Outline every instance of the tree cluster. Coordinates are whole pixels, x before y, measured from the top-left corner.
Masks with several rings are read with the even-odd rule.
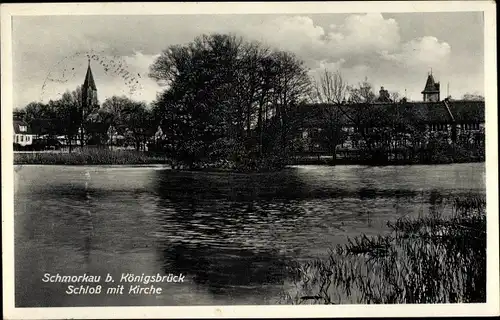
[[[200,36],[188,44],[171,46],[164,50],[150,68],[150,76],[168,88],[159,96],[155,104],[161,115],[161,126],[168,142],[165,147],[170,156],[184,166],[195,167],[208,163],[224,161],[245,169],[254,169],[269,165],[274,167],[284,165],[293,147],[292,142],[296,132],[296,126],[294,114],[298,106],[306,100],[310,89],[310,80],[303,63],[290,53],[271,49],[257,42],[246,41],[242,38],[232,35],[213,34]]]
[[[77,87],[73,92],[67,91],[57,100],[51,100],[47,103],[35,102],[29,103],[21,112],[17,112],[29,126],[36,137],[35,141],[56,141],[58,136],[64,136],[66,142],[70,152],[77,145],[82,147],[87,145],[100,146],[115,144],[117,135],[122,137],[124,141],[134,145],[138,151],[155,133],[157,122],[152,111],[148,109],[145,103],[137,102],[125,97],[114,96],[105,100],[101,107],[98,105],[86,107],[82,102],[82,96],[81,87]]]
[[[340,72],[324,71],[315,82],[310,76],[302,61],[291,53],[270,48],[260,43],[229,34],[213,34],[200,36],[186,44],[168,46],[150,67],[150,76],[165,88],[149,108],[143,103],[124,97],[114,96],[105,100],[102,106],[86,107],[82,104],[82,89],[64,93],[61,99],[44,104],[31,102],[25,109],[24,118],[33,130],[41,135],[65,135],[71,151],[73,142],[79,141],[79,145],[111,145],[126,140],[138,150],[148,143],[160,127],[161,139],[155,139],[154,149],[165,153],[172,159],[173,165],[191,168],[226,165],[233,169],[252,170],[281,168],[289,161],[291,156],[302,150],[308,137],[303,136],[304,129],[314,127],[318,130],[316,140],[322,150],[328,150],[335,160],[338,148],[349,139],[364,153],[361,157],[375,159],[403,149],[412,159],[427,138],[423,134],[426,126],[408,109],[400,108],[407,98],[400,99],[399,94],[382,89],[378,97],[367,79],[357,85],[349,85]],[[480,96],[468,94],[463,99],[474,100],[485,99]],[[353,128],[353,132],[346,132],[346,126]]]
[[[37,138],[44,136],[53,141],[57,136],[62,135],[66,137],[70,151],[78,139],[81,145],[86,144],[79,134],[83,130],[90,124],[86,117],[96,111],[82,106],[82,97],[81,88],[77,87],[73,92],[66,91],[59,100],[50,100],[48,103],[34,102],[29,103],[23,110],[23,120],[27,122],[31,129],[35,134]]]

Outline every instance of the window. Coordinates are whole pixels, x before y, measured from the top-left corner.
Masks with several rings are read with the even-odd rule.
[[[20,131],[22,132],[26,132],[27,130],[27,126],[20,125],[19,128]]]
[[[20,142],[24,142],[24,137],[22,134],[20,137]]]
[[[479,130],[480,127],[479,123],[467,123],[462,125],[462,128],[466,130]]]

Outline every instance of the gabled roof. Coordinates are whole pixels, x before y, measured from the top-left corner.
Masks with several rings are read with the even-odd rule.
[[[422,94],[427,93],[435,93],[439,92],[440,87],[439,83],[436,83],[431,73],[430,75],[429,73],[424,90],[421,92]]]
[[[13,123],[14,133],[17,134],[31,134],[29,126],[23,121],[19,120],[14,120]],[[21,131],[21,127],[23,126],[27,128],[26,129],[25,131]]]
[[[419,122],[432,123],[442,123],[449,122],[453,121],[453,116],[448,111],[446,105],[442,102],[409,102],[407,103],[401,104],[401,107],[406,108],[415,116],[415,120]]]
[[[83,88],[87,89],[90,88],[94,90],[97,90],[90,66],[90,61],[89,63],[83,86]]]
[[[456,122],[463,123],[467,122],[480,123],[485,123],[485,102],[483,101],[454,100],[449,100],[448,103],[450,110],[454,116]]]

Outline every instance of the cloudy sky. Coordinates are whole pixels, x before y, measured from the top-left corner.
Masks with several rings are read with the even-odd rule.
[[[83,83],[87,65],[87,53],[92,55],[91,64],[97,86],[100,102],[113,95],[125,95],[135,99],[150,102],[162,88],[147,77],[148,69],[159,53],[170,45],[186,43],[202,33],[229,32],[263,42],[270,46],[293,52],[306,63],[313,77],[322,69],[340,70],[349,83],[355,84],[367,78],[377,91],[381,86],[404,95],[405,89],[410,100],[420,100],[427,75],[431,69],[437,81],[441,82],[442,98],[446,95],[448,82],[450,95],[457,98],[466,93],[484,94],[484,25],[482,12],[397,13],[286,15],[231,15],[81,16],[34,16],[14,17],[12,25],[14,107],[22,107],[32,101],[46,101],[57,98],[66,90],[72,90]]]

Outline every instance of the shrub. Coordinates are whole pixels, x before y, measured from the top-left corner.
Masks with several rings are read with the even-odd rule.
[[[295,289],[285,292],[281,302],[296,303],[320,303],[324,304],[341,303],[474,303],[486,301],[486,230],[485,199],[477,196],[457,197],[453,203],[453,214],[446,217],[441,212],[413,219],[403,218],[388,224],[391,230],[391,234],[375,237],[359,236],[349,240],[348,244],[332,249],[327,259],[319,259],[303,263],[297,263],[291,268]]]
[[[55,165],[119,165],[144,164],[167,163],[168,159],[162,156],[154,155],[142,152],[132,151],[113,151],[106,149],[85,149],[82,151],[75,151],[71,153],[62,153],[58,152],[46,153],[14,153],[14,164],[32,164]]]

